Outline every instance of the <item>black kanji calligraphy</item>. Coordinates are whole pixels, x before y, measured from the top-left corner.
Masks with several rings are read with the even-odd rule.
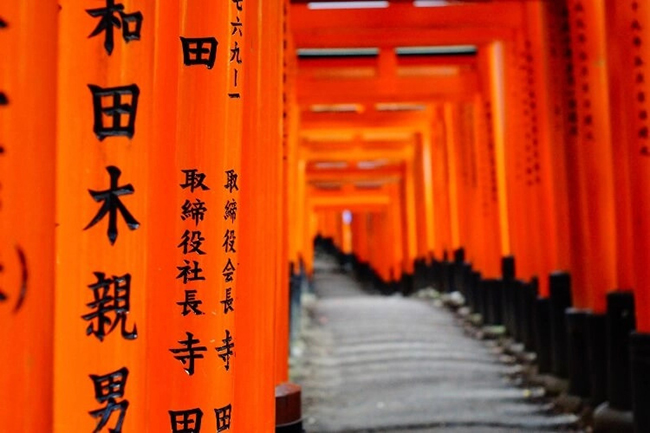
[[[7,297],[5,293],[2,290],[2,288],[0,288],[0,302],[5,302],[7,301]],[[4,271],[4,266],[1,262],[0,264],[0,273],[1,275]]]
[[[185,266],[177,266],[179,273],[176,277],[176,279],[183,279],[183,284],[187,284],[189,280],[190,281],[205,280],[205,277],[201,276],[203,269],[199,267],[199,263],[196,261],[192,261],[193,265],[190,265],[190,261],[184,259]]]
[[[205,236],[204,238],[201,231],[195,231],[185,230],[181,239],[181,243],[176,247],[182,248],[183,254],[188,254],[195,253],[201,255],[207,254],[200,248],[205,240]]]
[[[0,106],[5,106],[9,104],[9,100],[5,93],[4,92],[0,92]]]
[[[231,169],[232,170],[228,170],[225,172],[227,179],[226,184],[223,186],[231,193],[235,190],[239,191],[239,189],[237,183],[238,179],[238,175],[235,171]]]
[[[226,294],[225,299],[221,300],[220,303],[223,304],[224,312],[224,314],[228,314],[230,312],[234,312],[234,305],[233,307],[234,298],[232,298],[232,288],[226,288]]]
[[[181,208],[181,220],[192,219],[198,227],[199,222],[203,221],[207,209],[204,202],[197,198],[194,203],[193,203],[188,200],[185,201]]]
[[[0,29],[4,29],[8,27],[8,23],[5,20],[0,17]]]
[[[231,22],[232,31],[231,32],[231,36],[237,36],[235,35],[243,36],[243,34],[242,29],[243,25],[238,15],[235,22]]]
[[[231,219],[231,223],[235,221],[237,217],[237,209],[238,211],[237,203],[235,199],[232,199],[227,201],[225,206],[224,209],[224,220]]]
[[[200,339],[195,339],[192,333],[186,332],[187,339],[178,341],[183,347],[176,349],[169,349],[169,351],[175,354],[174,358],[180,361],[185,366],[184,369],[190,376],[194,374],[194,368],[195,360],[204,358],[204,354],[200,353],[208,350],[205,346],[195,346],[200,343]]]
[[[199,188],[204,191],[210,189],[204,182],[206,178],[205,174],[200,172],[196,169],[190,169],[186,170],[182,170],[185,176],[185,182],[179,186],[183,189],[190,188],[190,192],[194,193],[194,190]]]
[[[229,405],[215,410],[216,419],[217,425],[217,433],[220,432],[225,431],[230,429],[231,424],[232,408],[231,403]]]
[[[93,335],[101,341],[116,328],[118,324],[121,324],[121,334],[123,338],[130,340],[137,339],[137,326],[134,324],[130,332],[126,330],[127,315],[130,311],[130,301],[131,275],[128,273],[122,276],[114,276],[111,278],[107,278],[104,272],[93,272],[98,281],[87,286],[93,291],[93,301],[85,305],[92,310],[92,312],[82,316],[82,319],[90,323],[86,330],[86,335]]]
[[[231,230],[227,229],[224,235],[224,240],[222,246],[224,248],[224,252],[227,253],[232,252],[236,252],[235,247],[234,249],[236,239],[235,230]]]
[[[119,411],[119,416],[113,428],[109,428],[110,433],[121,433],[123,423],[129,404],[128,400],[117,401],[124,397],[128,373],[128,368],[124,367],[116,371],[105,375],[90,375],[94,387],[95,399],[101,404],[107,404],[103,408],[88,412],[92,417],[98,419],[98,421],[93,433],[97,433],[103,430],[109,422],[113,412]]]
[[[242,10],[243,12],[243,5],[242,7],[243,0],[232,0],[232,2],[236,5],[236,9],[241,12]]]
[[[233,80],[234,88],[238,88],[238,78],[239,72],[237,68],[235,68],[233,74]],[[238,92],[232,92],[227,95],[231,98],[240,98],[241,94]]]
[[[233,280],[233,275],[236,270],[236,269],[230,258],[229,257],[227,263],[225,266],[222,272],[222,274],[224,278],[224,282],[232,282]]]
[[[121,4],[115,4],[115,0],[106,0],[106,6],[102,8],[92,9],[85,10],[89,15],[95,18],[99,18],[99,23],[89,37],[90,38],[100,35],[103,31],[105,34],[104,47],[110,57],[114,47],[114,28],[122,29],[122,37],[127,43],[133,40],[139,40],[141,35],[141,29],[143,20],[143,16],[141,12],[129,13],[124,13],[124,6]]]
[[[231,62],[235,61],[238,65],[239,64],[243,63],[240,54],[241,54],[239,44],[238,46],[238,41],[235,41],[234,47],[230,49],[231,56],[230,57],[230,62]]]
[[[136,84],[126,86],[104,88],[94,85],[88,85],[92,95],[94,119],[94,124],[93,128],[94,132],[100,141],[107,137],[118,136],[125,136],[131,139],[135,133],[135,124],[140,90]]]
[[[230,357],[235,355],[234,354],[233,350],[235,346],[234,342],[229,330],[225,330],[225,337],[222,341],[224,346],[217,347],[216,350],[219,356],[224,363],[224,367],[227,372],[230,367]]]
[[[92,220],[84,229],[84,231],[94,226],[108,214],[109,218],[107,235],[112,246],[118,237],[117,222],[117,212],[119,211],[130,230],[135,230],[139,228],[140,224],[133,216],[123,204],[120,199],[121,196],[134,194],[134,187],[130,184],[122,186],[118,186],[118,182],[121,172],[116,166],[110,166],[106,168],[110,177],[110,186],[108,190],[100,191],[89,190],[91,197],[97,202],[102,202],[102,206]]]
[[[28,272],[26,256],[23,250],[19,245],[15,248],[18,258],[18,262],[20,266],[21,272],[19,291],[16,303],[13,309],[13,314],[19,312],[26,298],[28,286]],[[0,289],[0,303],[9,301],[9,296]],[[4,265],[0,262],[0,274],[4,272]]]
[[[203,315],[204,313],[198,309],[199,305],[203,302],[200,300],[196,299],[197,290],[185,290],[185,297],[184,301],[178,302],[176,304],[183,307],[182,316],[186,316],[191,313],[198,315]]]
[[[215,37],[195,38],[188,38],[180,37],[183,51],[183,61],[186,66],[205,65],[208,69],[212,69],[216,59],[218,42]]]
[[[18,261],[20,265],[21,273],[21,280],[19,291],[18,299],[14,308],[12,312],[16,313],[20,310],[22,306],[27,294],[28,282],[28,271],[26,255],[21,247],[17,245],[16,252],[18,257]]]
[[[200,433],[203,412],[198,408],[179,411],[168,411],[170,416],[172,433]]]

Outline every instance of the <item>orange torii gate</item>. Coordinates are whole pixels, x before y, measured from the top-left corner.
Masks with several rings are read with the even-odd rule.
[[[122,0],[120,9],[74,0],[60,3],[28,0],[0,5],[0,41],[4,60],[12,59],[0,79],[0,155],[2,191],[0,273],[0,328],[3,366],[15,365],[10,374],[0,374],[0,412],[6,429],[26,432],[176,430],[187,422],[224,431],[272,431],[275,427],[274,386],[285,379],[276,374],[275,302],[286,289],[280,287],[282,215],[274,197],[282,194],[282,48],[284,14],[282,2],[250,0],[243,4],[200,1],[185,4]],[[233,23],[241,23],[242,32],[232,31]],[[268,246],[260,255],[259,243]]]
[[[364,170],[370,177],[379,170],[371,168],[376,165],[380,170],[382,165],[410,165],[412,160],[412,145],[410,141],[381,143],[376,141],[363,141],[358,134],[352,145],[347,144],[347,148],[331,148],[342,143],[332,143],[328,142],[306,145],[301,152],[302,157],[307,161],[311,161],[308,179],[320,171],[317,167],[329,167],[333,164],[349,164],[358,167],[352,170]],[[401,216],[398,220],[401,224],[399,232],[404,233],[403,242],[393,245],[398,249],[403,260],[398,274],[411,272],[409,265],[414,258],[415,250],[415,225],[407,223],[406,219],[415,219],[414,192],[412,188],[412,169],[405,172],[400,168],[401,175],[403,180],[399,190],[404,192],[397,196],[399,206],[398,207]],[[337,170],[341,179],[345,181],[351,170]],[[309,250],[311,246],[310,243],[304,245],[305,250]],[[354,185],[343,185],[349,187]],[[313,130],[309,134],[314,134]]]
[[[537,356],[539,370],[569,379],[571,393],[609,404],[599,408],[596,419],[608,410],[631,411],[634,396],[636,431],[649,431],[650,276],[644,253],[650,245],[648,183],[648,6],[642,1],[568,0],[494,1],[421,8],[404,1],[365,11],[311,9],[307,4],[251,0],[219,4],[202,0],[186,4],[123,0],[118,12],[77,0],[62,2],[23,0],[0,6],[0,45],[8,66],[0,79],[0,338],[9,348],[0,357],[10,373],[0,374],[0,413],[8,430],[43,431],[148,429],[167,430],[186,415],[232,431],[271,431],[274,427],[273,386],[288,380],[288,262],[311,264],[312,237],[318,232],[333,238],[338,248],[372,267],[383,281],[392,282],[417,270],[418,260],[453,269],[451,281],[488,323],[502,323]],[[108,13],[121,29],[101,24]],[[103,395],[108,386],[117,390],[112,402]],[[210,361],[200,381],[195,374]],[[296,422],[279,414],[278,423]]]
[[[571,375],[571,391],[579,394],[589,392],[596,401],[603,399],[604,319],[606,293],[635,282],[632,250],[631,198],[625,192],[630,181],[642,182],[638,164],[612,171],[611,161],[629,158],[630,152],[612,145],[612,131],[627,142],[637,143],[646,139],[643,109],[627,112],[610,108],[610,99],[629,111],[630,105],[619,96],[607,74],[607,58],[628,61],[626,71],[636,71],[621,87],[643,105],[643,27],[637,2],[632,7],[607,4],[575,0],[566,2],[496,2],[425,9],[403,2],[362,12],[345,10],[310,10],[300,3],[291,7],[296,47],[304,49],[356,49],[376,52],[358,59],[299,58],[298,65],[304,72],[300,84],[308,88],[297,91],[304,101],[302,112],[317,103],[370,105],[379,102],[369,90],[392,102],[425,103],[439,110],[431,128],[434,202],[435,217],[435,240],[450,246],[436,247],[441,253],[463,248],[471,262],[488,275],[499,276],[499,256],[506,256],[503,265],[509,277],[534,282],[523,290],[516,289],[516,305],[527,310],[524,316],[538,316],[539,326],[529,322],[519,331],[529,349],[538,351],[541,371],[552,370],[561,376]],[[466,95],[434,93],[415,95],[405,79],[407,67],[395,48],[467,44],[477,46],[477,61],[468,62],[475,70],[455,75],[477,85]],[[636,51],[604,50],[605,26],[619,38],[631,40]],[[572,304],[583,309],[570,316],[572,337],[588,339],[572,340],[567,371],[565,308]],[[421,67],[442,68],[444,60],[413,57],[408,58]],[[548,274],[557,270],[569,271],[574,279],[572,298],[565,273]],[[544,328],[545,320],[551,320],[550,332],[535,336],[536,328]],[[575,355],[582,351],[590,361],[588,368]],[[437,77],[437,82],[445,86],[454,85],[452,79]],[[390,80],[391,72],[402,71],[402,80]],[[355,87],[361,76],[372,78]],[[473,138],[467,135],[467,124],[472,125]],[[644,239],[642,229],[634,239]],[[612,121],[618,122],[615,130],[609,127]],[[356,66],[358,77],[349,71]],[[637,206],[637,220],[643,219]]]

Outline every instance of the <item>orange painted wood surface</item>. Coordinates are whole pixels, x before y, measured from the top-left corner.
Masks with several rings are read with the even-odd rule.
[[[0,414],[3,430],[33,433],[49,431],[52,425],[53,377],[55,245],[55,159],[57,23],[57,5],[54,1],[4,2],[0,7],[0,55],[3,65],[0,75],[0,234],[0,338],[0,364],[4,367],[0,376]]]

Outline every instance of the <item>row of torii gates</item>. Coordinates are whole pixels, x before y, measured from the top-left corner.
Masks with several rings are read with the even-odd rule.
[[[185,1],[23,0],[0,6],[3,72],[0,76],[0,343],[0,412],[6,431],[171,431],[230,430],[245,433],[300,430],[295,388],[288,385],[290,269],[311,274],[315,237],[352,260],[383,290],[409,292],[431,284],[442,290],[460,289],[486,324],[502,324],[537,357],[540,371],[568,380],[570,393],[578,396],[620,422],[611,431],[636,428],[636,432],[650,432],[650,272],[645,252],[650,250],[650,162],[648,105],[650,5],[640,0],[419,1],[363,2]],[[102,202],[123,205],[102,221]]]

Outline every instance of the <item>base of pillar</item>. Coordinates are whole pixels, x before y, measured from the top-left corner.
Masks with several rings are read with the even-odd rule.
[[[303,433],[302,423],[301,402],[301,386],[291,383],[284,383],[275,387],[276,417],[276,424],[275,433]]]
[[[580,310],[572,308],[566,310],[568,342],[568,353],[569,393],[575,396],[585,398],[589,397],[590,389],[590,382],[587,349],[587,319],[589,312],[585,310]]]
[[[637,433],[650,432],[650,334],[633,332],[630,336],[630,356],[632,381],[632,398],[635,430]]]
[[[602,314],[589,313],[587,316],[586,327],[587,359],[589,369],[590,391],[590,397],[589,401],[592,407],[596,407],[607,400],[607,330],[606,315]]]
[[[594,412],[593,417],[593,429],[594,433],[634,433],[633,416],[631,411],[623,411],[617,410],[611,407],[607,401],[598,406]]]

